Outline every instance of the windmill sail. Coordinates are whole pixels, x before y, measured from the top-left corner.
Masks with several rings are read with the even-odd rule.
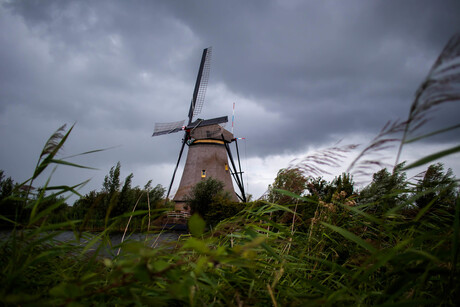
[[[203,120],[199,119],[187,126],[184,125],[185,120],[175,122],[163,123],[156,123],[155,125],[154,132],[152,136],[156,136],[178,132],[183,130],[187,130],[194,129],[200,126],[200,127],[218,124],[224,123],[228,122],[228,116],[219,117],[207,120]]]
[[[152,136],[156,136],[161,135],[173,133],[183,130],[184,123],[185,119],[181,121],[165,123],[155,123],[155,125],[154,132]]]
[[[201,112],[205,97],[209,77],[212,51],[212,47],[209,47],[205,49],[204,48],[197,77],[193,94],[188,116],[189,120],[188,125],[193,121],[193,118]]]

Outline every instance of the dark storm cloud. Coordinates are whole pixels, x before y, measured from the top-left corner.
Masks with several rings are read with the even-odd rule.
[[[122,145],[90,161],[102,168],[108,168],[119,160],[126,165],[135,165],[139,168],[161,163],[175,163],[181,135],[150,138],[154,123],[185,119],[192,93],[202,48],[213,45],[213,57],[207,97],[203,112],[204,117],[230,115],[232,102],[237,101],[237,131],[250,142],[249,155],[261,157],[288,152],[297,152],[308,146],[318,146],[363,133],[376,134],[387,120],[405,117],[417,87],[423,79],[450,36],[460,29],[460,1],[448,1],[253,1],[57,1],[4,1],[0,10],[0,116],[1,137],[9,149],[0,153],[1,160],[12,169],[21,169],[22,162],[38,151],[46,136],[63,123],[77,122],[74,142],[66,149],[78,151]],[[444,118],[458,114],[459,108],[454,105]],[[14,148],[21,148],[21,154],[16,155]]]
[[[208,2],[204,5],[172,3],[171,13],[187,24],[204,41],[212,41],[217,59],[213,65],[214,77],[242,96],[250,96],[269,111],[280,114],[280,122],[267,123],[253,114],[247,116],[246,121],[253,123],[252,127],[246,126],[249,135],[254,141],[259,153],[274,153],[283,149],[294,150],[308,143],[319,143],[329,141],[328,136],[339,133],[348,134],[356,131],[377,132],[387,120],[401,118],[406,116],[415,91],[450,36],[460,29],[460,6],[458,2],[408,1],[401,3],[380,1],[376,2],[351,1],[344,3],[319,2],[260,1],[244,6],[244,10],[233,2]],[[272,146],[264,135],[279,141],[278,146]]]

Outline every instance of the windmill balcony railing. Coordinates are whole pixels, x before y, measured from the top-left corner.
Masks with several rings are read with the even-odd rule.
[[[172,211],[171,212],[167,212],[167,216],[168,218],[179,219],[188,219],[190,217],[190,213],[185,211],[178,212]]]

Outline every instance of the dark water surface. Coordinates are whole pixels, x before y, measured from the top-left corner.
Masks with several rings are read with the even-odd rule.
[[[177,242],[181,236],[186,235],[186,232],[180,232],[168,231],[160,234],[130,233],[132,234],[127,233],[123,239],[123,233],[118,233],[110,234],[110,243],[103,247],[100,252],[100,256],[106,257],[110,257],[117,254],[118,250],[118,246],[122,241],[125,242],[143,242],[147,246],[155,248],[167,246],[174,247],[174,242]],[[101,233],[91,233],[89,232],[83,233],[79,241],[76,237],[73,231],[62,231],[53,237],[54,242],[64,242],[72,244],[84,246],[94,238],[98,236]],[[0,230],[0,240],[3,240],[7,238],[11,235],[11,231],[7,230]],[[89,249],[89,252],[94,252],[100,246],[100,240]]]
[[[160,234],[148,234],[140,233],[126,234],[123,241],[137,241],[141,242],[145,241],[147,236],[147,241],[153,244],[156,240],[156,245],[162,242],[167,242],[178,241],[179,236],[184,233],[174,232],[164,232]],[[55,240],[66,242],[67,241],[75,240],[75,236],[73,232],[69,231],[65,231],[58,234],[55,238]],[[113,246],[120,244],[122,239],[123,235],[122,233],[118,233],[114,234],[110,234],[110,238]],[[94,237],[100,234],[98,233],[85,233],[84,237]]]

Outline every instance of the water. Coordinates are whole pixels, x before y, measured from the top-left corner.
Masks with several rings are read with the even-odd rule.
[[[177,242],[180,236],[186,234],[182,232],[164,232],[160,234],[156,234],[134,233],[125,235],[123,242],[145,242],[145,245],[154,248],[164,246],[173,249],[175,245],[169,243]],[[56,242],[64,242],[77,245],[84,246],[91,240],[99,235],[101,233],[83,233],[81,239],[77,241],[74,232],[70,231],[61,231],[52,239]],[[117,246],[122,242],[123,234],[119,233],[110,235],[110,244],[101,249],[100,256],[105,257],[111,257],[117,254],[118,250]],[[3,230],[0,233],[0,242],[10,236],[11,231]],[[95,252],[101,242],[98,242],[89,249],[89,252]]]
[[[127,234],[124,239],[124,241],[137,241],[141,242],[145,241],[147,235],[147,241],[152,244],[157,245],[166,242],[170,242],[177,241],[181,233],[175,232],[165,232],[161,234],[149,234],[139,233]],[[67,242],[75,239],[74,233],[71,231],[64,231],[55,236],[55,240],[65,242]],[[110,235],[111,243],[113,247],[121,243],[122,238],[124,234],[118,233]],[[85,233],[84,237],[94,237],[100,234],[98,233]],[[81,241],[86,241],[85,239]]]
[[[165,232],[161,234],[148,234],[147,237],[148,246],[154,247],[158,246],[167,242],[176,242],[179,238],[182,233],[174,232]],[[137,241],[142,242],[146,241],[146,234],[142,233],[134,233],[129,236],[125,236],[124,241]],[[122,239],[123,234],[115,234],[110,236],[111,240],[113,246],[120,244]]]

